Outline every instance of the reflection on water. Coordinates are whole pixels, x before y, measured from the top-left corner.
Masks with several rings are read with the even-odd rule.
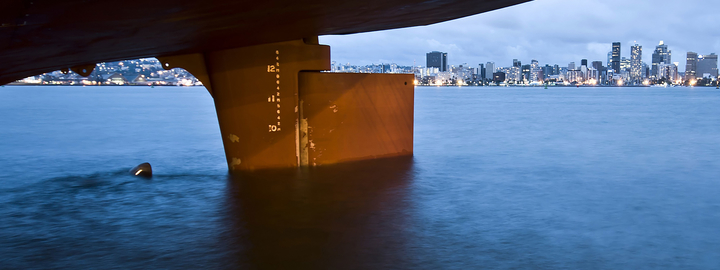
[[[407,190],[413,176],[413,157],[400,157],[313,168],[250,172],[228,176],[197,175],[189,174],[175,175],[156,173],[151,180],[131,176],[123,169],[110,172],[52,178],[34,185],[0,191],[2,221],[0,228],[0,268],[141,268],[256,268],[265,269],[370,268],[407,263],[407,238],[403,231],[407,227],[409,208]]]
[[[245,258],[250,265],[264,268],[307,269],[329,268],[333,269],[397,265],[407,261],[407,236],[403,235],[402,228],[408,228],[406,217],[410,207],[407,196],[407,187],[412,178],[412,157],[402,157],[312,168],[302,171],[294,170],[255,172],[235,175],[229,178],[228,199],[228,215],[232,234],[228,239],[251,247],[238,253],[236,258]]]

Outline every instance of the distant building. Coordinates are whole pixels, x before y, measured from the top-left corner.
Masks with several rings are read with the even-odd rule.
[[[139,74],[141,75],[137,75],[131,82],[134,84],[139,85],[146,85],[150,84],[147,79],[145,75]]]
[[[426,67],[430,68],[431,67],[437,68],[441,72],[448,72],[447,53],[443,52],[435,51],[433,51],[426,54],[426,63],[427,61]]]
[[[544,76],[543,80],[544,79],[546,79],[550,77],[550,76],[557,75],[555,72],[554,66],[551,66],[547,64],[542,68],[542,72]]]
[[[659,45],[658,45],[652,55],[652,64],[651,75],[657,76],[660,78],[662,77],[658,75],[659,64],[663,63],[667,64],[671,64],[671,51],[669,50],[667,45],[665,45],[663,41],[660,41]]]
[[[506,76],[505,73],[501,72],[496,72],[494,73],[493,74],[493,81],[497,83],[504,82],[506,80]]]
[[[479,79],[481,80],[485,78],[486,76],[486,70],[485,65],[481,63],[482,64],[478,64],[477,74]]]
[[[642,46],[636,44],[631,47],[630,70],[631,80],[635,81],[639,81],[643,78],[642,73]]]
[[[531,81],[531,76],[530,78],[531,70],[531,65],[523,65],[522,68],[521,73],[522,71],[522,79],[520,80],[524,80]]]
[[[713,54],[700,56],[699,55],[697,65],[697,70],[696,77],[705,77],[710,76],[716,78],[718,77],[718,68],[717,61],[718,57],[715,53],[711,53]]]
[[[620,71],[627,71],[628,73],[630,72],[631,64],[631,60],[624,57],[622,57],[620,61]]]
[[[691,80],[696,78],[697,70],[698,58],[698,54],[694,52],[688,52],[687,55],[686,59],[685,78],[687,80]]]
[[[570,62],[568,65],[568,70],[575,70],[575,62]]]
[[[594,61],[590,64],[592,65],[592,69],[596,71],[597,75],[595,78],[597,79],[598,83],[602,83],[603,81],[603,73],[607,72],[606,71],[605,68],[602,64],[602,61]]]
[[[583,72],[582,74],[581,70],[574,70],[568,69],[566,75],[566,81],[574,83],[581,83],[584,81],[583,76]]]
[[[613,43],[612,44],[612,49],[611,62],[610,67],[618,73],[621,69],[620,65],[621,55],[621,43],[619,42],[615,42]]]
[[[532,61],[531,59],[530,72],[529,81],[534,82],[543,81],[543,74],[544,74],[540,66],[538,61],[533,59]]]
[[[568,71],[567,67],[560,67],[558,70],[558,77],[563,80],[566,80],[567,78],[567,71]]]
[[[487,62],[485,67],[486,71],[485,76],[486,74],[485,79],[489,80],[493,80],[493,74],[494,74],[496,70],[495,63],[493,62]]]
[[[583,81],[588,79],[588,67],[587,63],[588,63],[587,59],[583,59],[582,58],[581,63],[579,70],[580,70]]]
[[[663,63],[661,62],[658,66],[658,72],[657,77],[660,78],[665,78],[665,79],[674,81],[678,79],[679,79],[677,66],[674,64],[669,64]]]
[[[600,79],[600,75],[599,71],[591,67],[585,72],[586,80],[593,82],[592,83],[592,84],[596,84],[598,83]]]
[[[612,51],[610,51],[609,53],[608,51],[607,58],[606,66],[608,69],[612,69]]]
[[[122,74],[118,73],[112,73],[114,74],[109,74],[102,76],[106,83],[108,84],[119,85],[123,85],[128,83],[128,81]]]
[[[508,69],[508,72],[504,72],[506,76],[506,80],[515,81],[519,81],[522,79],[521,69],[520,67],[512,67]]]

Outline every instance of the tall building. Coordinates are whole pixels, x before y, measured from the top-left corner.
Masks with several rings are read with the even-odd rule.
[[[696,78],[697,70],[698,58],[698,54],[694,52],[688,52],[687,54],[686,61],[685,76],[685,80],[691,80]]]
[[[610,51],[609,53],[608,51],[607,58],[606,67],[610,69],[612,69],[612,51]]]
[[[615,70],[616,73],[619,73],[620,69],[621,47],[621,43],[619,42],[616,42],[612,43],[612,50],[611,63],[610,67]]]
[[[570,62],[568,65],[568,70],[575,70],[575,62]]]
[[[595,70],[602,71],[604,68],[602,64],[602,61],[593,61],[592,64],[592,66]]]
[[[661,63],[670,64],[671,62],[671,52],[672,51],[668,50],[667,44],[666,46],[663,41],[660,41],[659,45],[658,45],[653,53],[652,58],[652,66],[651,75],[657,76],[658,75],[659,65]]]
[[[718,68],[717,61],[718,57],[715,53],[711,53],[713,54],[700,56],[699,55],[697,65],[697,70],[696,77],[702,77],[711,76],[717,78],[718,74]]]
[[[557,71],[556,66],[558,65],[552,66],[551,66],[548,64],[546,64],[542,69],[544,77],[544,79],[546,79],[550,77],[550,76],[557,75]]]
[[[579,70],[581,71],[581,76],[582,76],[584,80],[588,79],[588,67],[587,63],[588,63],[587,59],[581,59],[581,65]]]
[[[521,80],[524,80],[531,81],[531,76],[530,78],[531,70],[531,65],[522,65],[522,71],[521,69],[522,76]]]
[[[522,64],[520,63],[522,62],[517,59],[513,59],[513,67],[521,68]]]
[[[620,67],[619,72],[628,72],[629,74],[631,67],[631,60],[624,57],[622,57],[620,61]]]
[[[484,65],[484,64],[480,63],[482,64],[478,64],[478,65],[477,73],[476,74],[478,79],[481,80],[485,78],[486,76],[486,69]]]
[[[538,61],[534,59],[532,60],[531,60],[529,81],[534,82],[538,81],[542,81],[543,78],[541,68]]]
[[[677,66],[674,64],[667,64],[663,62],[661,62],[658,66],[658,72],[657,77],[659,78],[663,78],[674,81],[678,79],[678,73]]]
[[[426,58],[427,62],[426,67],[430,68],[431,67],[437,68],[441,72],[447,72],[448,70],[447,57],[447,53],[443,52],[435,51],[433,51],[426,54]]]
[[[487,62],[485,67],[486,71],[485,75],[486,73],[485,79],[491,80],[493,79],[493,75],[495,72],[496,71],[495,64],[494,62]]]
[[[630,71],[631,80],[635,81],[639,81],[643,78],[642,75],[642,46],[636,44],[631,47]]]
[[[507,68],[503,68],[503,70],[498,69],[498,71],[502,71],[505,75],[505,79],[508,81],[514,81],[516,82],[521,80],[521,68],[513,66],[514,67]]]

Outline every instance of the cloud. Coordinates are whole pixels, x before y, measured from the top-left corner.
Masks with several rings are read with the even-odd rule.
[[[402,65],[424,64],[426,53],[434,50],[448,52],[449,63],[455,65],[466,63],[473,65],[493,61],[502,66],[512,65],[512,59],[519,59],[525,63],[535,58],[543,64],[558,64],[565,67],[569,62],[578,62],[582,59],[605,62],[612,42],[622,42],[622,56],[629,57],[630,47],[636,42],[643,46],[643,61],[650,63],[652,51],[661,39],[673,51],[673,61],[681,63],[679,68],[684,69],[686,51],[694,51],[701,54],[720,53],[720,37],[715,34],[716,16],[712,10],[716,3],[712,0],[693,0],[683,1],[661,0],[536,0],[531,2],[447,22],[426,26],[358,34],[320,37],[320,42],[331,45],[333,60],[344,63],[363,64],[377,63],[390,60]]]

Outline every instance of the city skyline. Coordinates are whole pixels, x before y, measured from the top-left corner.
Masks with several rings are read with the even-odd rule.
[[[599,1],[595,0],[568,1],[552,0],[538,0],[507,8],[434,25],[342,36],[321,36],[320,41],[331,46],[333,60],[342,63],[348,62],[360,65],[385,62],[403,65],[423,65],[426,60],[421,57],[431,51],[448,52],[448,65],[473,64],[494,62],[501,66],[512,65],[505,63],[515,59],[535,59],[542,63],[556,63],[561,65],[586,59],[590,61],[605,61],[611,42],[622,42],[621,57],[631,58],[630,46],[637,44],[643,46],[645,51],[643,61],[649,64],[652,51],[661,39],[669,46],[682,73],[685,69],[684,59],[687,52],[696,52],[702,55],[720,52],[720,38],[713,36],[707,29],[716,23],[711,14],[701,12],[703,6],[711,7],[714,2],[702,0],[679,3],[671,1],[636,1],[632,3],[616,0]],[[659,5],[671,12],[658,16],[655,11]],[[698,27],[686,27],[691,24]]]

